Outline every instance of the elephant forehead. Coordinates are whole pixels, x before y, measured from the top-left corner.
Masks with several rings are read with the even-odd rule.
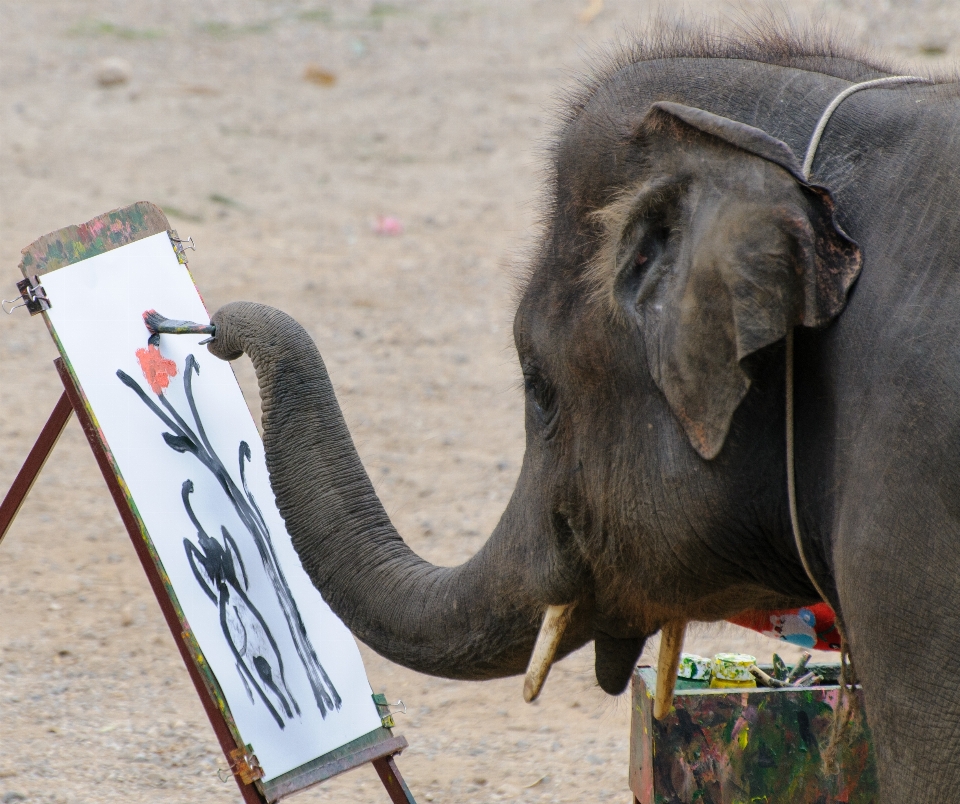
[[[670,169],[693,169],[702,172],[707,166],[697,161],[703,159],[702,145],[708,138],[703,134],[687,128],[678,139],[675,129],[671,136],[642,129],[638,124],[649,107],[645,105],[637,109],[615,108],[576,121],[567,128],[556,148],[556,173],[557,213],[561,217],[582,215],[608,203],[613,195],[662,167],[665,160]],[[754,169],[753,179],[762,181],[762,177],[788,172],[775,164],[715,138],[711,138],[711,160],[729,160],[728,164],[715,164],[712,169],[715,174],[731,179],[750,164]],[[691,145],[700,144],[699,154]],[[747,177],[742,173],[741,182]]]

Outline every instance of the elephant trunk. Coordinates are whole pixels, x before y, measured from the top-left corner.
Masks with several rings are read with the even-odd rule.
[[[267,467],[278,507],[306,572],[332,609],[359,639],[390,660],[422,672],[454,678],[479,679],[522,672],[529,657],[546,603],[542,579],[531,566],[536,554],[530,534],[525,534],[516,493],[490,539],[472,559],[456,568],[435,567],[414,554],[396,532],[376,494],[352,442],[320,354],[308,334],[292,318],[274,308],[248,303],[233,303],[219,310],[213,318],[217,334],[208,349],[219,358],[231,360],[246,352],[255,366],[262,400],[262,423]],[[562,654],[587,640],[587,636],[570,633],[564,643]]]

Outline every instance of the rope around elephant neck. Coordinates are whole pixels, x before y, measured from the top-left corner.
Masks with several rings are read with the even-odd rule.
[[[851,741],[855,732],[852,727],[861,721],[860,707],[855,696],[850,695],[857,683],[844,624],[838,611],[836,625],[841,641],[841,655],[840,690],[830,729],[828,743],[821,753],[823,769],[828,775],[835,775],[839,769],[837,758],[841,743]],[[822,600],[829,603],[827,596],[812,571],[803,547],[797,504],[795,462],[794,341],[793,326],[787,329],[785,362],[786,428],[786,454],[789,514],[796,548],[805,573]],[[810,180],[814,157],[827,125],[836,110],[842,102],[855,93],[865,89],[890,87],[918,83],[930,84],[930,80],[912,76],[892,76],[851,85],[835,97],[822,113],[809,142],[802,168],[804,179]]]
[[[804,177],[809,180],[816,151],[826,127],[837,108],[849,97],[859,91],[875,88],[886,88],[915,83],[932,84],[932,80],[914,76],[888,76],[851,85],[836,96],[828,105],[822,114],[815,128],[808,145],[802,168]]]
[[[827,596],[813,573],[803,548],[797,504],[795,466],[794,361],[794,334],[791,326],[786,333],[786,455],[789,515],[795,544],[804,571],[822,600],[829,603]],[[810,181],[813,162],[824,132],[832,116],[841,103],[856,92],[874,88],[885,88],[917,83],[930,84],[932,80],[914,76],[892,76],[853,84],[835,96],[822,113],[814,130],[808,145],[802,168],[804,178]]]

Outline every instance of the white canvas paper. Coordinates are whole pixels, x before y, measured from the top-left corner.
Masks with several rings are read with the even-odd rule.
[[[207,323],[208,315],[186,267],[178,262],[165,232],[45,274],[42,281],[50,301],[49,320],[79,382],[200,647],[221,688],[244,741],[252,745],[268,781],[381,726],[362,661],[352,635],[325,604],[300,565],[274,501],[266,469],[261,440],[229,364],[215,358],[197,343],[205,336],[163,335],[159,349],[168,386],[155,393],[140,363],[158,357],[136,353],[148,346],[142,313],[153,308],[167,317]],[[193,415],[185,383],[189,379],[197,416]]]

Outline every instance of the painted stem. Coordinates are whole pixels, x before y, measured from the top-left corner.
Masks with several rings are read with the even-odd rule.
[[[190,452],[214,475],[255,543],[265,569],[277,596],[296,650],[307,676],[321,715],[325,718],[327,709],[341,708],[342,700],[318,659],[274,550],[271,537],[261,513],[246,488],[244,461],[250,458],[249,446],[243,441],[240,447],[240,466],[241,480],[247,496],[238,488],[208,440],[197,410],[192,389],[193,372],[199,373],[199,367],[193,355],[187,355],[184,371],[184,389],[197,429],[196,434],[163,395],[157,395],[166,412],[156,405],[133,379],[123,371],[118,371],[117,375],[123,383],[135,391],[141,399],[175,435],[164,438],[170,447],[181,452]]]

